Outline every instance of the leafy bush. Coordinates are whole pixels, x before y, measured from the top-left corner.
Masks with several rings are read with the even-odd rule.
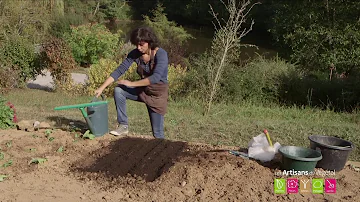
[[[83,95],[88,95],[87,88],[88,88],[86,84],[82,83],[75,83],[71,76],[69,74],[69,76],[63,78],[61,85],[58,81],[55,81],[55,91],[61,92],[68,95],[76,95],[74,96]]]
[[[71,51],[67,44],[62,39],[53,37],[48,40],[44,45],[41,53],[42,57],[42,65],[49,70],[54,80],[55,90],[64,92],[68,94],[83,94],[83,90],[84,88],[82,84],[75,85],[72,79],[70,71],[76,67],[76,62],[72,56]]]
[[[88,94],[93,95],[95,90],[100,87],[100,86],[118,66],[118,63],[112,60],[108,59],[101,59],[98,64],[92,65],[89,70],[89,78],[87,86],[88,86]],[[185,86],[184,79],[186,75],[187,70],[179,65],[175,66],[173,65],[169,65],[168,79],[169,81],[169,94],[171,99],[174,99],[180,96],[184,91]],[[123,79],[132,81],[136,81],[140,79],[140,78],[136,71],[138,66],[134,62],[127,71],[118,79]],[[105,89],[103,93],[107,96],[113,96],[113,89],[117,84],[115,81],[113,84]]]
[[[267,60],[260,56],[259,56],[243,67],[236,66],[228,69],[224,74],[224,78],[221,83],[220,91],[222,95],[222,99],[232,102],[237,102],[245,100],[265,103],[278,102],[283,83],[282,78],[287,77],[296,70],[296,66],[278,58],[271,59]]]
[[[88,94],[90,95],[94,95],[94,91],[102,85],[102,84],[118,66],[118,63],[110,59],[100,59],[99,63],[91,65],[89,71],[89,78],[87,86],[88,86]],[[136,65],[134,62],[133,64],[124,75],[121,76],[121,79],[125,79],[134,81],[138,79],[138,76],[136,72]],[[111,96],[113,95],[113,91],[115,87],[117,84],[115,81],[114,83],[107,87],[103,92],[103,94],[107,96]]]
[[[42,57],[43,61],[42,61],[44,66],[49,70],[53,79],[61,83],[62,83],[62,80],[66,80],[66,79],[70,74],[70,70],[75,68],[76,67],[76,63],[73,57],[72,56],[71,51],[67,44],[62,39],[56,38],[50,38],[43,46]]]
[[[76,62],[81,65],[89,65],[97,63],[101,58],[109,58],[113,56],[119,47],[121,47],[122,41],[120,40],[119,33],[112,34],[104,25],[100,24],[88,24],[86,25],[82,25],[75,27],[71,27],[71,34],[65,34],[65,38],[67,42],[70,46],[74,57]]]
[[[186,91],[185,86],[185,82],[184,80],[187,74],[187,68],[185,68],[180,65],[174,66],[176,65],[171,64],[168,68],[168,72],[169,92],[169,98],[173,100],[182,96],[185,91]]]
[[[133,46],[129,40],[128,42],[124,43],[118,51],[117,50],[115,54],[112,58],[112,59],[119,63],[126,58],[127,54],[132,51],[135,47],[134,44]]]
[[[217,0],[206,0],[208,1],[200,0],[184,0],[180,1],[168,0],[162,0],[161,3],[163,3],[165,10],[168,14],[169,18],[173,19],[178,22],[184,24],[191,24],[191,25],[212,27],[213,17],[209,12],[209,4],[215,9],[213,10],[219,11],[219,19],[226,18],[226,14],[225,9],[221,1]],[[133,0],[128,3],[134,8],[136,8],[135,12],[135,16],[139,16],[144,14],[148,14],[149,10],[154,8],[159,1],[159,0]],[[265,0],[260,2],[266,2]],[[141,4],[143,6],[137,6]]]
[[[41,73],[41,68],[38,63],[39,56],[35,53],[33,44],[25,38],[14,36],[16,37],[11,37],[3,43],[0,52],[0,62],[6,66],[6,67],[11,68],[11,71],[16,71],[20,73],[18,83],[19,84],[15,86],[20,86],[26,82],[26,80],[34,78],[37,75]]]
[[[4,129],[11,128],[15,126],[14,122],[16,121],[15,109],[13,105],[10,103],[6,103],[6,100],[0,96],[0,129]]]
[[[170,64],[173,63],[176,65],[181,64],[184,68],[187,64],[184,58],[186,51],[185,51],[187,43],[189,39],[193,38],[191,34],[187,33],[187,32],[183,27],[179,26],[173,21],[168,21],[166,14],[162,11],[165,11],[161,4],[158,4],[156,8],[152,12],[153,17],[144,16],[144,20],[145,24],[154,29],[161,43],[161,45],[168,53],[169,60]]]
[[[269,18],[272,26],[270,30],[276,40],[283,47],[279,50],[286,56],[290,56],[293,62],[297,62],[308,69],[313,71],[316,70],[327,71],[332,64],[341,72],[351,70],[359,67],[360,63],[360,52],[359,48],[360,44],[360,29],[358,15],[360,11],[360,1],[349,1],[337,0],[317,2],[304,0],[298,1],[277,0],[273,1],[270,9],[273,10],[273,16]]]
[[[18,37],[23,38],[28,41],[35,44],[40,43],[47,37],[47,34],[50,27],[51,11],[50,13],[47,7],[48,5],[42,1],[35,1],[24,0],[20,1],[1,1],[0,12],[0,40],[4,40],[9,37]]]
[[[359,76],[353,76],[346,78],[335,78],[332,80],[319,76],[315,77],[311,75],[300,74],[294,71],[293,73],[281,78],[282,84],[280,91],[280,99],[281,103],[291,106],[295,105],[315,107],[323,109],[329,109],[337,111],[345,111],[350,112],[356,109],[360,106],[360,87]]]
[[[62,38],[65,34],[67,34],[71,33],[71,26],[77,26],[85,23],[85,19],[81,16],[70,13],[63,16],[55,16],[51,23],[51,28],[49,31],[51,35],[58,38]]]
[[[20,78],[20,71],[18,70],[14,70],[13,65],[9,64],[1,64],[0,69],[0,94],[6,93],[10,91],[10,90],[19,86]]]
[[[131,7],[129,6],[127,1],[123,0],[106,0],[101,2],[101,6],[99,3],[99,11],[97,14],[97,20],[100,22],[104,20],[110,20],[115,21],[116,19],[120,20],[124,20],[131,19],[132,13]],[[96,6],[92,6],[94,11],[96,8]]]
[[[129,6],[127,1],[123,0],[85,0],[87,1],[81,0],[65,0],[65,12],[69,15],[76,15],[83,18],[88,21],[95,22],[103,22],[107,20],[113,21],[117,19],[123,20],[131,18],[132,12],[131,7]]]
[[[260,56],[243,66],[234,65],[234,63],[230,63],[225,69],[219,87],[219,95],[215,101],[220,102],[226,102],[235,103],[245,101],[251,101],[265,103],[274,102],[278,102],[279,96],[283,86],[283,77],[288,75],[295,71],[295,66],[277,58],[271,60],[267,60]],[[190,59],[191,65],[188,70],[190,70],[185,79],[186,92],[187,96],[192,96],[203,100],[209,92],[210,76],[204,69],[207,65],[212,60],[207,53],[205,53]]]
[[[207,95],[208,95],[210,88],[210,81],[209,75],[206,70],[204,70],[208,65],[208,63],[212,61],[212,58],[210,57],[208,52],[205,52],[201,54],[195,54],[190,56],[189,59],[190,66],[188,67],[188,71],[186,76],[183,81],[184,81],[184,85],[186,86],[186,89],[184,89],[184,96],[188,96],[196,98],[200,100],[205,101]]]

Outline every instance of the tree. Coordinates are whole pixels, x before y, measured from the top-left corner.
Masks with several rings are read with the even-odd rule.
[[[183,27],[179,26],[173,21],[169,21],[164,11],[165,8],[159,3],[156,8],[151,12],[152,18],[146,15],[142,17],[144,17],[144,23],[150,27],[154,29],[160,41],[163,48],[167,50],[169,58],[169,62],[175,64],[175,65],[180,64],[185,67],[184,59],[185,51],[185,47],[189,39],[193,38],[192,35],[187,32]]]
[[[350,71],[360,66],[360,2],[349,0],[330,0],[316,1],[300,0],[296,1],[276,0],[270,4],[273,11],[273,16],[269,18],[271,25],[270,31],[274,37],[277,43],[281,45],[281,49],[284,56],[288,56],[292,61],[300,64],[308,70],[323,71],[328,71],[329,67],[334,67],[341,72],[346,71]]]
[[[243,25],[247,20],[247,16],[252,8],[255,4],[251,5],[249,9],[250,0],[245,0],[238,2],[235,0],[228,0],[227,4],[224,3],[225,7],[229,14],[229,17],[225,23],[226,24],[221,23],[212,7],[210,6],[212,15],[213,15],[216,21],[217,25],[214,24],[216,30],[211,49],[211,53],[212,59],[208,64],[207,69],[210,76],[210,85],[211,85],[207,109],[207,113],[209,113],[211,109],[211,105],[214,98],[217,94],[218,86],[220,80],[224,69],[231,60],[229,56],[233,50],[239,48],[241,44],[241,39],[251,31],[254,21],[252,21],[249,28],[244,28]]]
[[[9,36],[19,36],[27,39],[33,43],[39,43],[46,38],[47,31],[50,27],[51,12],[46,9],[47,5],[41,1],[25,0],[19,0],[15,1],[9,0],[0,1],[0,40],[5,40]]]

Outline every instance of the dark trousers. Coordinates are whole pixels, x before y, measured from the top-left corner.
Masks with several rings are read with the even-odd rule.
[[[117,120],[119,124],[124,125],[128,125],[128,118],[126,112],[126,100],[128,99],[141,102],[137,93],[138,91],[136,87],[129,87],[122,85],[118,85],[120,86],[115,87],[114,93],[114,97],[117,113]],[[164,116],[155,112],[148,106],[147,107],[147,108],[149,116],[152,129],[153,136],[156,138],[160,138],[163,139],[164,137]]]

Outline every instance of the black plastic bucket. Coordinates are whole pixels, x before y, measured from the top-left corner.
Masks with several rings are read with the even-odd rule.
[[[317,163],[316,167],[322,168],[326,170],[332,170],[339,171],[343,169],[347,161],[350,154],[354,147],[354,145],[350,142],[336,137],[319,135],[312,135],[307,138],[310,140],[310,148],[321,152],[323,158]]]

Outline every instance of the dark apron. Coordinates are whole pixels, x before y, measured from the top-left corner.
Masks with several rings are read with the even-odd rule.
[[[164,115],[165,115],[167,111],[168,99],[168,85],[167,83],[159,82],[161,83],[151,84],[148,86],[143,87],[139,87],[139,98],[154,111],[159,114]],[[149,73],[145,71],[140,61],[140,57],[137,61],[137,72],[141,78],[142,79],[146,78],[152,75],[154,71],[155,66],[154,59],[155,55],[153,50],[151,50],[150,59],[150,69]]]

